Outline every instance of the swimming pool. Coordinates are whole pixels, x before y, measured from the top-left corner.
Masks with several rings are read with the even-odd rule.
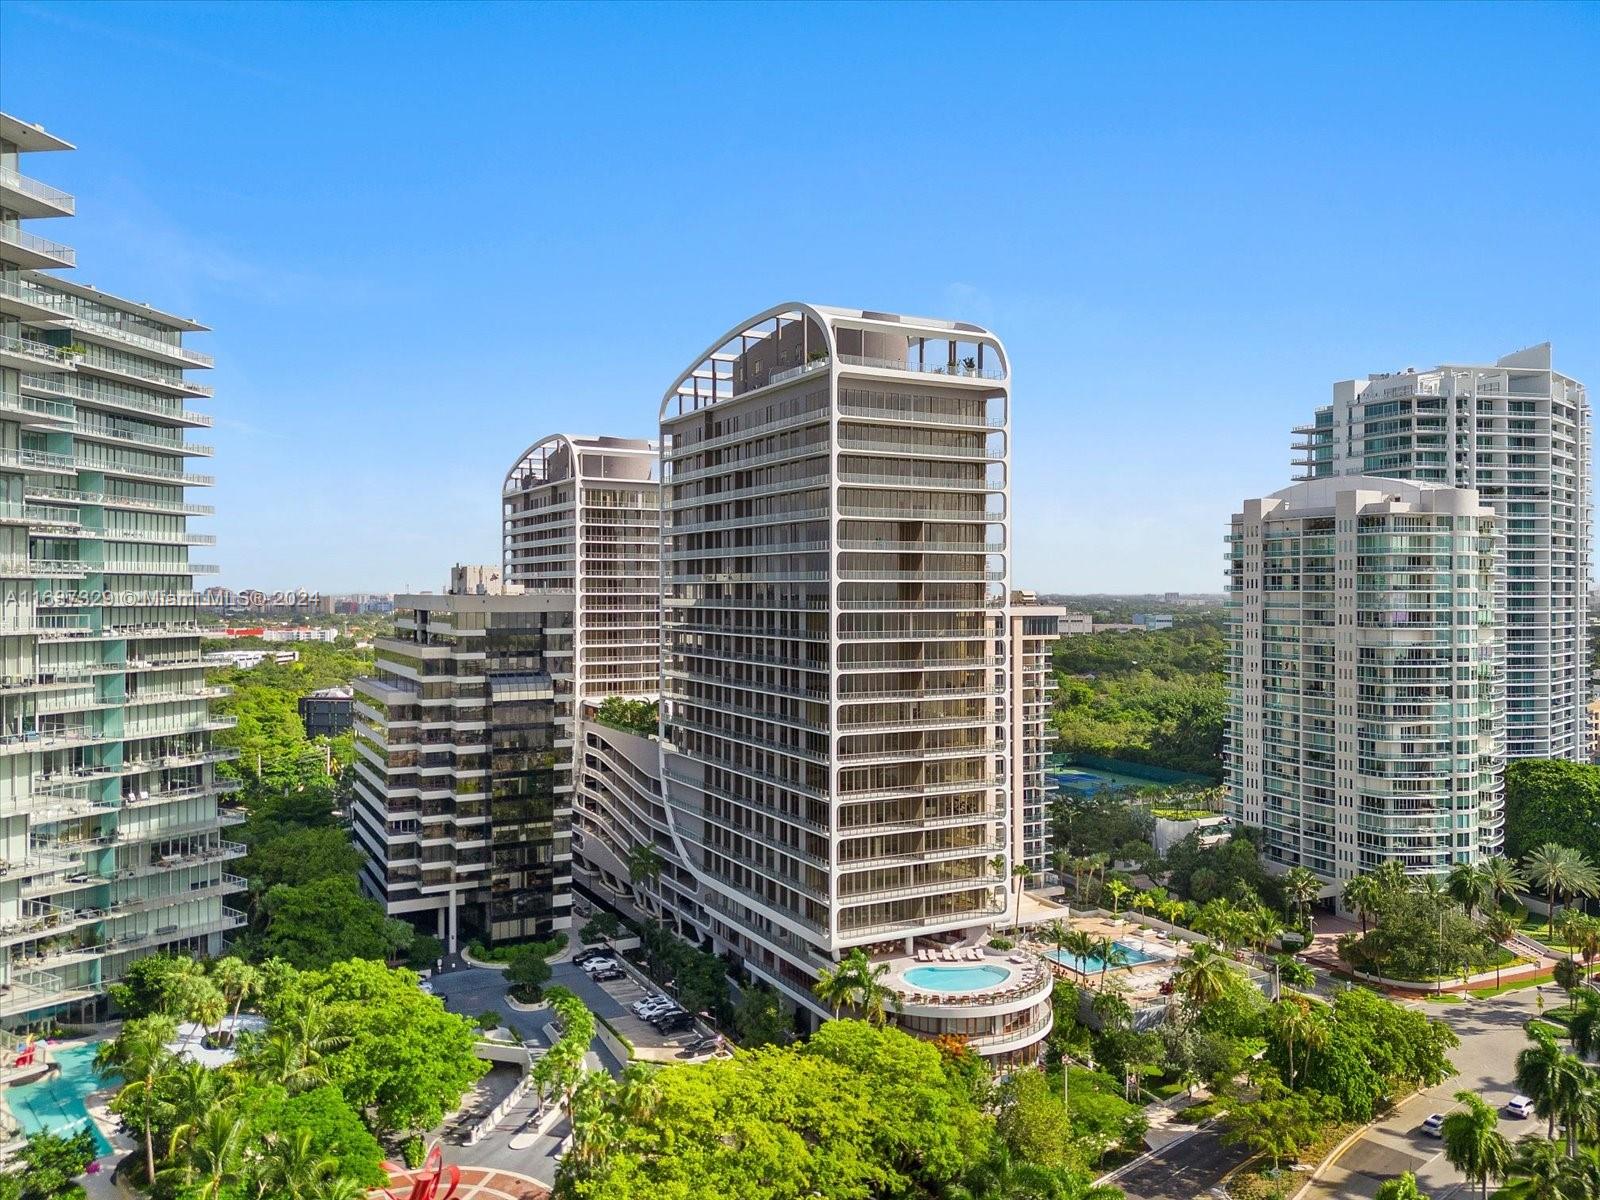
[[[1050,949],[1044,953],[1050,959],[1085,974],[1098,974],[1106,964],[1098,955],[1078,956],[1059,949]],[[1160,956],[1148,953],[1133,945],[1118,940],[1114,944],[1119,948],[1122,957],[1109,968],[1137,966],[1160,961]]]
[[[945,992],[975,991],[995,987],[1007,980],[1013,974],[1009,968],[995,965],[952,965],[917,966],[906,971],[904,978],[908,985],[930,991]]]
[[[80,1043],[69,1046],[49,1048],[48,1059],[59,1066],[59,1071],[51,1073],[38,1082],[8,1088],[6,1099],[11,1112],[25,1134],[40,1132],[71,1134],[87,1126],[94,1139],[97,1157],[113,1153],[113,1148],[88,1113],[84,1100],[89,1094],[107,1085],[108,1081],[95,1072],[93,1062],[98,1043]]]

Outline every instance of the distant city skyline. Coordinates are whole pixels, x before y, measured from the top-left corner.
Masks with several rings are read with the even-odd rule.
[[[1238,501],[1290,483],[1284,432],[1331,398],[1334,381],[1444,362],[1488,363],[1508,351],[1550,340],[1557,370],[1595,386],[1600,360],[1592,287],[1600,261],[1592,136],[1600,111],[1587,66],[1600,54],[1600,10],[1592,6],[762,8],[741,11],[656,7],[65,5],[13,0],[0,49],[5,108],[76,143],[49,181],[76,196],[80,281],[206,321],[194,347],[216,356],[217,579],[226,586],[340,592],[439,589],[452,563],[498,561],[501,520],[481,482],[504,471],[504,449],[553,431],[654,437],[655,403],[693,341],[730,314],[789,296],[962,318],[996,331],[1015,365],[1014,583],[1052,594],[1220,593],[1223,533]],[[1391,87],[1416,61],[1540,65],[1504,89]],[[788,254],[773,252],[774,230],[809,229]],[[963,63],[963,87],[945,87],[952,59]],[[400,64],[429,62],[424,86]]]

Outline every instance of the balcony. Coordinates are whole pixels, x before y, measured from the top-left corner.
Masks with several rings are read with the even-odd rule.
[[[192,382],[178,375],[139,362],[114,359],[101,354],[87,354],[78,360],[80,369],[133,381],[140,386],[151,387],[181,396],[211,397],[214,393],[214,388]]]
[[[41,376],[24,374],[19,382],[22,390],[57,396],[92,406],[131,411],[175,424],[209,427],[215,423],[211,415],[182,409],[180,402],[95,386],[87,377],[68,379],[59,375]],[[0,298],[4,297],[4,285],[0,282]]]
[[[75,198],[69,194],[8,168],[0,168],[0,208],[10,209],[23,218],[68,217],[75,215]]]
[[[25,268],[37,269],[70,268],[76,265],[75,251],[70,247],[29,233],[14,225],[0,224],[0,259]]]
[[[73,370],[75,363],[74,357],[46,343],[31,339],[0,335],[0,365],[19,370],[44,370],[64,372]]]
[[[1006,372],[998,368],[971,366],[961,363],[923,363],[846,354],[842,354],[838,356],[841,366],[939,376],[943,379],[958,379],[964,381],[1004,381]]]

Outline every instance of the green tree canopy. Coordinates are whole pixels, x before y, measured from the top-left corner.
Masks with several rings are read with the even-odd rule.
[[[341,1046],[325,1058],[325,1074],[356,1111],[371,1111],[373,1128],[379,1133],[426,1130],[438,1124],[487,1066],[473,1055],[476,1033],[471,1020],[446,1011],[441,1001],[419,990],[415,973],[359,959],[336,963],[322,971],[279,973],[279,982],[264,996],[263,1007],[274,1022],[287,1020],[317,1005],[325,1013],[328,1032]]]
[[[1600,765],[1560,760],[1527,759],[1508,763],[1505,771],[1506,833],[1505,854],[1515,862],[1547,843],[1556,843],[1583,852],[1592,862],[1600,862]]]
[[[302,886],[278,885],[265,893],[261,905],[266,918],[264,931],[253,940],[257,958],[279,958],[300,969],[324,968],[347,959],[383,960],[408,948],[410,927],[386,918],[382,906],[362,894],[354,878],[338,877],[314,880]]]
[[[647,1111],[620,1123],[607,1153],[581,1161],[570,1155],[558,1179],[557,1197],[611,1200],[648,1196],[687,1200],[773,1200],[810,1196],[838,1197],[918,1196],[954,1185],[995,1147],[994,1127],[965,1084],[947,1072],[940,1049],[895,1030],[847,1020],[828,1023],[804,1045],[755,1049],[730,1060],[668,1069],[655,1076],[655,1096]],[[617,1112],[614,1103],[585,1122]]]

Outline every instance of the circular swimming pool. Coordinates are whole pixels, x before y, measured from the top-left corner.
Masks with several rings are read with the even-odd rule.
[[[908,985],[929,991],[948,992],[977,991],[995,987],[1007,980],[1012,974],[1011,968],[995,965],[951,965],[919,965],[906,971],[904,978]]]

